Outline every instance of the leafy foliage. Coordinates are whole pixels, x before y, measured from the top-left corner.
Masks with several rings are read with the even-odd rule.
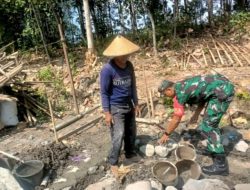
[[[248,31],[249,34],[249,31],[247,29],[247,24],[250,24],[250,12],[238,12],[234,14],[233,14],[230,21],[231,27],[236,31],[238,39],[240,40],[244,34],[245,35]]]

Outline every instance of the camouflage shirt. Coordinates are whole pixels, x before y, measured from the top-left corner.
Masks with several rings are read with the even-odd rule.
[[[180,104],[184,105],[185,103],[190,104],[195,104],[208,101],[211,98],[216,98],[220,100],[221,101],[229,101],[231,100],[234,93],[234,87],[230,81],[225,77],[221,75],[218,74],[216,75],[197,76],[180,81],[175,84],[175,90],[178,101]]]

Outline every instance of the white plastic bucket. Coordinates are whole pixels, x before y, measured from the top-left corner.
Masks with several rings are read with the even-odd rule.
[[[18,122],[17,111],[17,105],[15,100],[11,100],[13,101],[1,101],[0,104],[0,117],[1,123],[5,126],[13,126],[17,125],[19,121]]]

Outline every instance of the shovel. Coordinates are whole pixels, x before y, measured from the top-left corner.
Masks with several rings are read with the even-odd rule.
[[[24,160],[22,160],[19,158],[10,154],[0,150],[0,153],[8,157],[9,158],[15,159],[16,161],[20,161],[18,162],[24,163]]]

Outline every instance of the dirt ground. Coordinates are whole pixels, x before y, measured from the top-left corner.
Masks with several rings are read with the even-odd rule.
[[[102,121],[92,127],[79,132],[67,138],[60,144],[53,144],[53,134],[49,129],[49,124],[43,124],[42,126],[34,128],[27,128],[21,125],[16,128],[10,129],[5,129],[1,131],[0,142],[0,149],[14,154],[25,160],[34,159],[39,159],[44,160],[46,171],[53,170],[53,174],[48,186],[49,188],[54,190],[66,188],[71,189],[84,189],[90,184],[97,182],[102,178],[110,175],[109,171],[109,167],[106,163],[106,159],[110,148],[110,141],[109,130]],[[170,67],[163,67],[158,64],[154,64],[154,58],[137,58],[133,58],[136,73],[139,98],[141,102],[145,101],[145,84],[143,67],[145,67],[146,80],[148,88],[156,91],[160,81],[164,78],[175,81],[183,79],[188,76],[214,72],[210,69],[202,69],[180,70]],[[203,176],[200,178],[211,178],[222,179],[231,189],[235,185],[241,183],[250,183],[250,150],[246,153],[240,153],[234,150],[230,152],[228,157],[230,168],[230,175],[225,177],[219,176]],[[113,183],[113,190],[124,189],[127,184],[140,180],[154,178],[152,174],[152,167],[160,158],[155,156],[151,158],[144,158],[142,163],[136,164],[132,167],[132,171],[127,174],[123,183]],[[250,67],[231,67],[229,68],[216,68],[217,71],[225,75],[235,83],[239,83],[250,89]],[[151,125],[138,124],[138,138],[145,136],[150,139],[157,136],[160,131],[157,127]],[[249,107],[233,101],[232,106],[237,108],[244,112],[249,113]],[[196,161],[201,165],[205,165],[212,162],[208,157],[198,156]],[[173,153],[166,158],[166,160],[175,162],[175,157]],[[71,125],[81,125],[86,118],[84,118]],[[93,174],[90,173],[88,168],[97,167]],[[100,109],[94,114],[101,114]],[[39,187],[41,190],[45,187]]]

